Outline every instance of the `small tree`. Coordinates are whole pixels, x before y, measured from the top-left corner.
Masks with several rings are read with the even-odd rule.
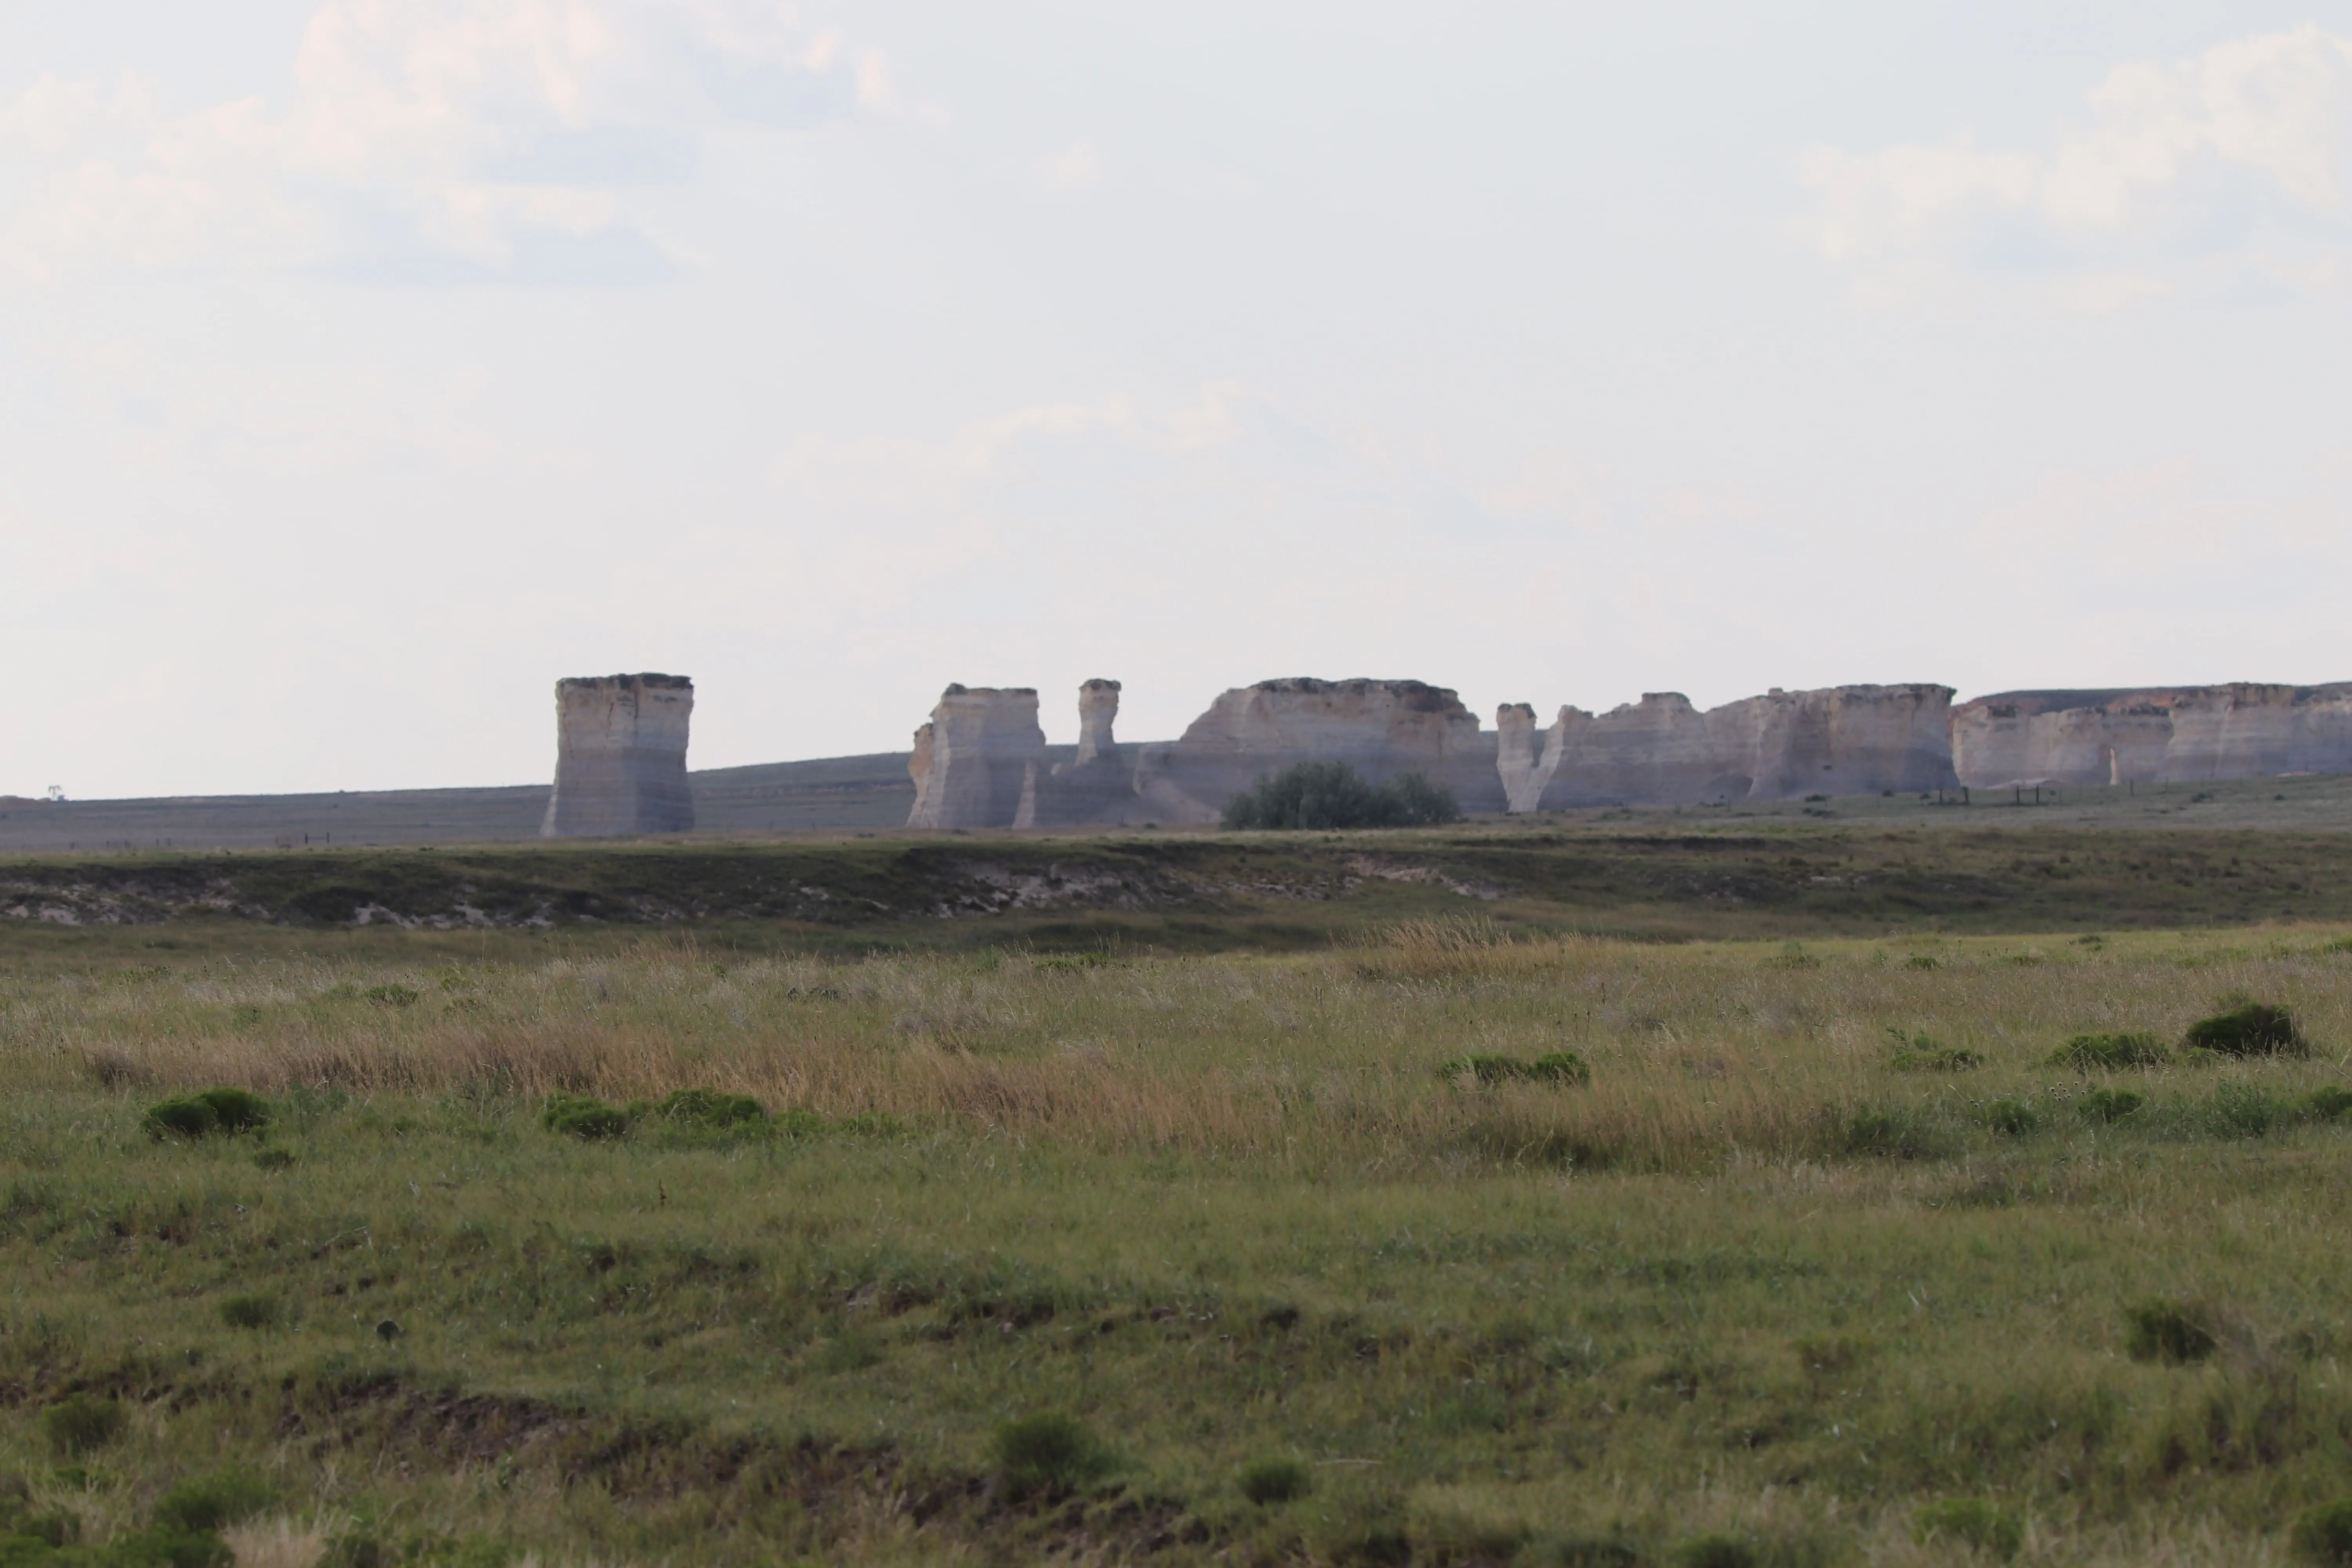
[[[1451,791],[1413,772],[1377,786],[1367,783],[1345,762],[1300,763],[1265,778],[1226,804],[1222,823],[1228,829],[1322,830],[1434,825],[1461,820],[1462,814]]]

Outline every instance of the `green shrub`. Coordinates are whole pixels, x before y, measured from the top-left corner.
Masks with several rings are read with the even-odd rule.
[[[142,1117],[142,1128],[152,1137],[159,1140],[171,1135],[198,1140],[218,1130],[218,1118],[208,1104],[197,1098],[183,1097],[161,1101],[150,1107]]]
[[[2143,1033],[2098,1033],[2075,1035],[2052,1055],[2048,1064],[2087,1071],[2109,1071],[2160,1065],[2169,1059],[2169,1052],[2156,1037]]]
[[[2217,1347],[2215,1337],[2202,1321],[2202,1315],[2182,1303],[2162,1300],[2152,1300],[2126,1309],[2126,1352],[2134,1360],[2183,1364],[2206,1360]]]
[[[258,1329],[271,1326],[278,1321],[278,1304],[273,1297],[258,1294],[244,1294],[228,1298],[219,1304],[220,1318],[226,1326],[242,1329]]]
[[[1471,1054],[1451,1058],[1439,1066],[1437,1076],[1451,1082],[1458,1082],[1467,1077],[1484,1087],[1529,1077],[1529,1065],[1518,1058],[1497,1054]]]
[[[1757,1568],[1759,1558],[1754,1547],[1739,1538],[1719,1533],[1710,1533],[1685,1541],[1675,1547],[1667,1559],[1673,1568]]]
[[[155,1522],[170,1529],[191,1531],[212,1531],[240,1521],[262,1510],[272,1500],[269,1489],[260,1479],[246,1471],[232,1469],[182,1482],[165,1492],[154,1507]]]
[[[1113,1466],[1109,1452],[1081,1423],[1063,1413],[1039,1412],[1007,1423],[998,1429],[993,1445],[997,1477],[1007,1491],[1015,1497],[1071,1491],[1105,1474]]]
[[[2289,1013],[2285,1010],[2250,1001],[2224,1012],[2198,1021],[2188,1030],[2187,1042],[2192,1047],[2236,1057],[2264,1055],[2303,1055],[2309,1048]]]
[[[1301,763],[1265,778],[1227,803],[1221,817],[1227,829],[1324,830],[1438,825],[1461,820],[1462,815],[1453,793],[1417,773],[1407,773],[1379,786],[1367,783],[1345,762]]]
[[[2291,1546],[2295,1555],[2308,1562],[2326,1564],[2352,1564],[2352,1500],[2345,1500],[2309,1510],[2296,1519],[2290,1536]]]
[[[1587,1084],[1591,1077],[1589,1066],[1576,1052],[1559,1051],[1546,1054],[1531,1062],[1504,1054],[1471,1054],[1451,1058],[1441,1064],[1436,1073],[1442,1079],[1457,1083],[1467,1078],[1485,1087],[1510,1081],[1529,1081],[1557,1084]]]
[[[1579,1054],[1567,1051],[1558,1051],[1539,1056],[1528,1065],[1528,1074],[1534,1080],[1559,1083],[1590,1084],[1591,1075],[1590,1067]]]
[[[1941,1152],[1945,1142],[1931,1112],[1926,1107],[1909,1105],[1885,1108],[1865,1108],[1851,1113],[1837,1127],[1833,1144],[1840,1153],[1906,1159],[1928,1158]]]
[[[558,1094],[550,1096],[541,1112],[541,1124],[549,1131],[589,1140],[618,1139],[627,1133],[630,1121],[625,1111],[590,1096],[572,1096]]]
[[[2292,1119],[2292,1109],[2280,1096],[2254,1086],[2242,1084],[2224,1084],[2219,1087],[2203,1118],[2210,1131],[2223,1137],[2261,1137]]]
[[[2138,1111],[2145,1102],[2143,1096],[2130,1090],[2104,1089],[2086,1094],[2078,1103],[2078,1110],[2087,1120],[2111,1123],[2126,1120]]]
[[[118,1402],[77,1394],[45,1410],[41,1419],[42,1432],[51,1447],[60,1457],[74,1458],[98,1450],[120,1436],[127,1423],[125,1414]]]
[[[216,1087],[204,1091],[195,1097],[213,1110],[220,1130],[231,1133],[239,1133],[268,1125],[271,1120],[269,1102],[256,1095],[235,1088]]]
[[[1923,1545],[1942,1542],[1962,1544],[2002,1560],[2015,1557],[2022,1546],[2023,1531],[2018,1518],[1987,1499],[1978,1498],[1949,1498],[1925,1505],[1914,1515],[1913,1539]]]
[[[142,1125],[150,1135],[158,1139],[174,1135],[193,1139],[203,1138],[215,1132],[240,1133],[268,1125],[271,1120],[269,1102],[246,1090],[218,1086],[194,1095],[167,1100],[149,1108]]]
[[[1554,1556],[1560,1568],[1639,1568],[1643,1559],[1638,1549],[1623,1541],[1603,1537],[1570,1539],[1558,1544]]]
[[[1978,1114],[1983,1124],[1994,1131],[2009,1136],[2024,1136],[2039,1129],[2042,1121],[2041,1111],[2030,1101],[2014,1098],[2000,1098],[1988,1102],[1979,1108]]]
[[[1909,1034],[1890,1026],[1886,1031],[1891,1042],[1891,1065],[1899,1071],[1956,1072],[1971,1070],[1982,1065],[1983,1058],[1979,1053],[1961,1047],[1943,1046],[1924,1033]]]
[[[1307,1465],[1295,1458],[1278,1457],[1257,1459],[1245,1466],[1239,1474],[1239,1488],[1249,1501],[1262,1506],[1286,1503],[1307,1495],[1312,1489],[1311,1472]]]
[[[2340,1086],[2327,1086],[2305,1095],[2298,1104],[2303,1115],[2311,1120],[2322,1121],[2335,1121],[2352,1110],[2352,1089]]]
[[[729,1095],[708,1089],[691,1089],[675,1091],[651,1108],[653,1114],[670,1121],[701,1128],[717,1129],[763,1122],[768,1118],[763,1107],[752,1096]]]
[[[159,1525],[143,1531],[117,1538],[106,1550],[100,1560],[105,1568],[232,1568],[235,1554],[218,1534],[209,1531],[193,1531]]]

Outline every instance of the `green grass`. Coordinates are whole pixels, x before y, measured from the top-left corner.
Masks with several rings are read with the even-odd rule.
[[[1540,1563],[2277,1563],[2326,1545],[2352,1482],[2352,1277],[2339,1223],[2352,1196],[2352,962],[2339,927],[1885,938],[1680,943],[1527,937],[1484,920],[1401,924],[1307,953],[752,952],[687,939],[202,930],[188,948],[139,948],[153,932],[10,933],[0,1017],[0,1528],[108,1563],[179,1545],[293,1564],[1034,1561]],[[2291,1013],[2306,1055],[2198,1050],[2189,1032],[2244,997]],[[264,1102],[236,1133],[152,1135],[149,1108],[230,1089]],[[2152,1052],[2058,1054],[2081,1037],[2157,1040]],[[1968,1053],[1965,1069],[1912,1070],[1927,1052]]]

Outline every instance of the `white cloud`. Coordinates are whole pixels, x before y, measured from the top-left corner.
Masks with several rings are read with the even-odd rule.
[[[1035,168],[1039,182],[1048,190],[1059,193],[1076,193],[1100,185],[1107,171],[1102,154],[1088,139],[1082,138],[1068,147],[1038,159]]]
[[[282,106],[255,97],[174,110],[149,77],[130,74],[112,83],[45,78],[0,110],[0,189],[9,215],[0,227],[0,281],[43,282],[87,270],[340,267],[395,272],[422,264],[514,271],[572,248],[573,261],[646,264],[660,249],[635,228],[624,191],[647,178],[675,177],[702,132],[726,122],[803,123],[862,107],[872,112],[921,116],[890,91],[888,60],[877,49],[861,51],[852,80],[838,32],[802,25],[790,7],[751,0],[327,0],[309,19],[293,62],[291,90]]]
[[[1852,269],[1863,298],[1882,300],[1965,276],[2017,275],[2043,282],[2065,302],[2090,310],[2120,308],[2202,284],[2252,277],[2302,289],[2340,282],[2352,245],[2352,208],[2342,174],[2352,142],[2352,40],[2309,26],[2226,42],[2186,61],[2124,64],[2087,95],[2088,121],[2063,129],[2044,150],[1983,150],[1965,134],[1937,144],[1902,144],[1867,154],[1818,147],[1800,160],[1799,177],[1815,195],[1814,206],[1789,226],[1792,236],[1829,261]]]
[[[942,109],[908,98],[897,84],[895,70],[888,58],[880,49],[867,48],[859,52],[856,71],[857,106],[872,113],[920,125],[934,126],[944,125],[947,116]]]

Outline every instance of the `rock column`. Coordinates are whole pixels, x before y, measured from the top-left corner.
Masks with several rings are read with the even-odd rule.
[[[561,679],[556,688],[559,749],[554,785],[541,829],[542,837],[614,836],[688,831],[694,826],[694,809],[685,767],[694,688],[687,677],[642,673]]]

